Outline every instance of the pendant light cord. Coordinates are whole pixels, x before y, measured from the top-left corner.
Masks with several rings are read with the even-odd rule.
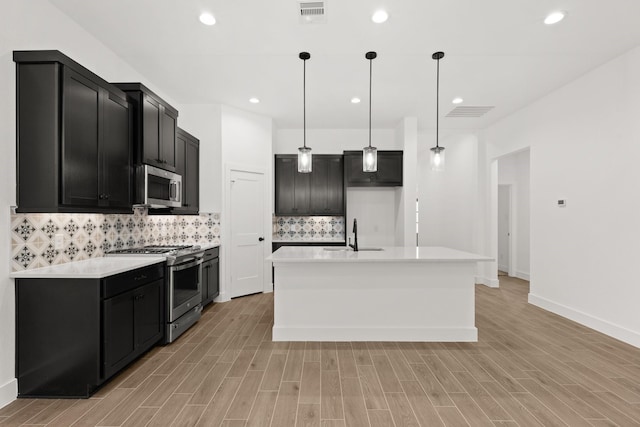
[[[303,145],[306,149],[306,60],[307,59],[303,60]]]
[[[436,116],[436,148],[439,148],[439,63],[440,59],[438,57],[437,64],[437,95]]]
[[[371,136],[372,110],[372,59],[369,59],[370,63],[370,74],[369,95],[369,147],[371,147]]]

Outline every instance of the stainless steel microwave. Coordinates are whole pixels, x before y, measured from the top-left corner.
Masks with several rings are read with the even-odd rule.
[[[148,165],[139,165],[136,171],[136,200],[135,205],[153,208],[181,207],[182,201],[182,178],[180,175],[155,167]]]

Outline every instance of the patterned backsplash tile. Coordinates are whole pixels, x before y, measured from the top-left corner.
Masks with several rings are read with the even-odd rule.
[[[345,233],[344,220],[344,216],[304,216],[300,217],[294,216],[273,216],[273,240],[304,240],[308,241],[329,239],[344,240]]]
[[[194,244],[220,243],[220,215],[216,213],[202,213],[196,216],[164,215],[148,215],[146,209],[134,208],[134,214],[107,215],[101,214],[11,214],[12,271],[17,271],[42,267],[101,256],[109,250],[151,245]],[[63,234],[64,242],[62,249],[55,249],[55,234]]]

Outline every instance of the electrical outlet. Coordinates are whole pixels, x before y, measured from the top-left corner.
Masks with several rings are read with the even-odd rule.
[[[54,249],[62,249],[64,246],[64,235],[62,234],[55,234],[54,245]]]

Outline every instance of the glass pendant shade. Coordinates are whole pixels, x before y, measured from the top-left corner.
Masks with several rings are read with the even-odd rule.
[[[299,147],[298,152],[298,172],[303,173],[312,173],[312,149],[308,147]]]
[[[363,172],[377,172],[377,148],[369,146],[363,148]]]
[[[445,151],[444,147],[434,147],[430,149],[431,151],[431,161],[430,159],[431,166],[432,171],[443,171],[445,164]]]

